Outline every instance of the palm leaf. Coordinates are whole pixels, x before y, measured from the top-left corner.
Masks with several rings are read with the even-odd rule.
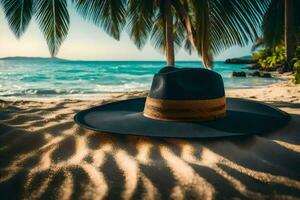
[[[123,0],[72,0],[73,4],[74,3],[77,10],[82,16],[88,20],[93,22],[96,25],[104,29],[108,34],[112,36],[116,39],[120,39],[120,34],[124,25],[125,25],[126,19],[125,1]]]
[[[144,0],[138,0],[140,1],[133,0],[129,0],[128,12],[127,19],[128,20],[127,25],[127,29],[131,39],[140,50],[144,45],[145,45],[148,40],[149,35],[151,32],[154,23],[155,7],[155,3],[154,1]]]
[[[6,18],[8,22],[10,28],[17,38],[20,38],[21,36],[26,30],[32,17],[33,11],[32,7],[33,7],[32,3],[33,4],[32,0],[1,0],[1,3],[3,7]]]
[[[184,5],[178,0],[173,0],[172,3],[175,9],[178,14],[178,17],[181,21],[184,26],[186,32],[187,38],[190,41],[186,41],[186,50],[187,48],[190,53],[190,47],[197,48],[195,47],[194,30],[190,17],[188,13],[188,4],[186,0]]]
[[[194,17],[195,21],[194,26],[196,30],[196,41],[195,41],[198,53],[202,57],[203,63],[205,67],[211,67],[211,63],[212,59],[210,49],[210,38],[211,40],[210,33],[210,28],[211,22],[209,10],[209,2],[206,0],[195,0],[191,2],[194,9]]]
[[[195,29],[195,36],[197,51],[202,58],[205,66],[210,67],[213,56],[230,47],[235,45],[244,46],[251,41],[255,41],[258,37],[259,27],[261,23],[263,15],[268,6],[268,0],[263,1],[249,0],[240,1],[238,0],[191,0],[191,9],[193,13],[192,17],[193,25]]]
[[[67,4],[66,0],[35,0],[35,14],[37,22],[40,28],[43,33],[48,45],[49,51],[50,49],[51,56],[56,56],[61,45],[68,33],[69,27],[69,15],[67,9]]]

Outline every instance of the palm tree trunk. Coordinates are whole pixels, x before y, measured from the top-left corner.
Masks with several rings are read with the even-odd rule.
[[[174,48],[174,44],[173,25],[173,18],[171,10],[171,4],[170,0],[164,0],[165,6],[164,4],[165,10],[165,37],[166,42],[165,51],[167,61],[167,65],[170,66],[174,66],[175,64]]]
[[[290,66],[292,58],[293,58],[295,51],[295,42],[296,42],[294,33],[293,24],[293,0],[285,0],[285,40],[286,58],[286,63]],[[290,69],[292,68],[291,66]]]

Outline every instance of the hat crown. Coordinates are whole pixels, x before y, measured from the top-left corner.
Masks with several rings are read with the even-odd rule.
[[[143,114],[147,117],[155,119],[166,120],[196,121],[211,120],[225,116],[226,108],[226,101],[222,77],[218,73],[202,68],[182,68],[180,69],[172,67],[165,67],[160,70],[159,73],[155,74],[149,94],[146,100]]]
[[[182,68],[168,67],[164,67],[156,74],[154,76],[151,88],[149,93],[149,97],[157,99],[183,100],[200,100],[220,98],[225,96],[223,81],[221,75],[213,71],[207,69],[199,68]]]

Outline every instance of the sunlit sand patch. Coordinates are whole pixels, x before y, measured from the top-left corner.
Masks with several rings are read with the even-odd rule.
[[[176,179],[178,184],[182,186],[184,190],[191,190],[197,194],[197,198],[204,199],[213,199],[215,191],[214,187],[208,182],[203,178],[198,175],[189,164],[184,161],[178,157],[168,148],[164,146],[160,146],[160,151],[162,156],[166,161],[169,168],[172,172]]]
[[[214,166],[213,169],[219,174],[227,180],[233,187],[234,188],[242,194],[243,196],[254,199],[264,199],[267,197],[259,193],[250,191],[247,187],[247,186],[242,183],[242,182],[230,175],[226,172],[220,168],[216,166]]]
[[[76,136],[75,139],[76,143],[76,147],[75,148],[76,152],[67,160],[59,163],[59,164],[57,165],[62,167],[67,164],[69,165],[73,165],[80,164],[83,160],[85,156],[89,153],[89,149],[86,146],[86,137],[82,136]]]
[[[218,168],[217,164],[221,163],[229,167],[238,171],[243,174],[247,175],[259,181],[267,183],[275,183],[280,184],[298,189],[299,189],[300,183],[299,181],[292,180],[286,177],[279,176],[275,176],[268,173],[259,172],[241,166],[213,152],[206,148],[203,148],[202,158],[198,163],[196,158],[192,159],[193,155],[188,156],[189,159],[187,161],[195,164],[206,165],[213,169],[218,173],[229,181],[233,186],[236,189],[242,194],[247,197],[254,198],[265,198],[268,196],[255,192],[251,191],[243,184],[238,180],[230,175],[219,167]],[[277,198],[282,198],[283,196],[277,195],[276,199]],[[288,196],[284,196],[286,197],[288,198]]]
[[[37,167],[32,169],[31,171],[33,172],[38,171],[42,171],[50,168],[51,164],[52,164],[51,155],[55,149],[57,147],[53,146],[52,148],[47,151],[43,154],[41,155],[41,159],[38,166]]]
[[[98,167],[102,166],[102,165],[105,161],[105,154],[103,150],[101,148],[100,150],[96,150],[91,152],[90,155],[92,159],[92,163],[91,164],[96,167]]]
[[[209,167],[210,166],[214,166],[219,162],[223,160],[223,157],[221,157],[216,154],[207,148],[203,148],[202,150],[202,154],[201,157],[200,162]]]
[[[55,149],[54,147],[45,152],[46,153],[41,154],[41,159],[37,167],[35,167],[29,170],[27,177],[26,183],[25,184],[25,188],[28,188],[32,182],[35,176],[39,173],[50,169],[51,164],[52,166],[51,154]]]
[[[274,183],[284,185],[291,188],[300,189],[300,181],[289,179],[291,178],[280,176],[276,176],[269,173],[261,172],[250,169],[239,165],[233,162],[226,159],[224,159],[222,163],[226,165],[231,168],[236,170],[253,178],[262,182],[269,183]]]
[[[74,133],[75,128],[77,127],[72,120],[62,120],[64,121],[56,122],[51,122],[47,123],[47,125],[39,127],[40,126],[29,126],[26,130],[31,132],[42,133],[46,133],[46,132],[50,133],[54,135],[58,135],[58,134],[70,132]]]
[[[24,154],[20,155],[11,163],[7,169],[10,173],[7,174],[7,176],[0,178],[0,182],[4,181],[12,177],[21,169],[23,164],[27,159],[36,155],[40,152],[40,160],[36,167],[30,169],[31,172],[40,171],[44,170],[49,168],[52,162],[50,156],[52,152],[55,148],[55,145],[60,142],[63,138],[64,137],[58,137],[51,139],[50,140],[48,136],[44,138],[49,141],[49,142],[34,151]]]
[[[62,200],[68,200],[70,199],[73,192],[73,181],[72,174],[67,170],[63,170],[64,174],[64,179],[62,185],[59,186],[56,196],[57,194],[57,199]]]
[[[205,147],[199,144],[197,144],[196,148],[200,148],[195,150],[195,145],[192,145],[191,142],[186,140],[170,139],[171,140],[167,140],[172,144],[177,146],[181,149],[181,153],[180,157],[184,160],[192,163],[196,163],[199,165],[207,166],[208,167],[213,166],[217,163],[219,162],[220,157],[216,156],[217,155]],[[194,153],[197,150],[201,149],[201,153],[200,157],[195,157]]]
[[[91,165],[87,164],[82,164],[81,166],[85,171],[88,175],[91,183],[90,184],[86,186],[86,190],[89,191],[87,197],[90,199],[102,199],[106,196],[108,191],[108,187],[104,177],[103,175],[98,169]],[[84,195],[83,198],[85,197]]]
[[[28,195],[30,196],[26,198],[24,198],[29,200],[34,199],[39,199],[45,192],[48,187],[50,182],[53,180],[54,176],[57,172],[57,169],[51,169],[47,175],[48,176],[44,179],[43,179],[42,183],[39,184],[38,187],[34,188],[34,190]],[[28,175],[27,182],[25,184],[25,189],[30,188],[32,181],[34,178],[34,177],[38,175],[38,173],[29,173]]]
[[[181,153],[180,157],[185,160],[187,161],[192,160],[197,160],[194,155],[194,154],[196,150],[194,146],[188,141],[187,140],[173,139],[169,139],[166,141],[172,145],[174,145],[178,147],[181,151]],[[200,148],[201,152],[201,156],[203,157],[202,152],[203,148],[202,145],[198,145],[198,147],[196,148]],[[200,149],[196,149],[198,150]],[[200,159],[199,157],[198,159]]]
[[[262,194],[258,192],[254,192],[249,189],[248,188],[246,185],[242,184],[242,182],[235,178],[230,175],[219,167],[214,167],[214,170],[228,180],[233,186],[236,190],[237,190],[244,196],[251,199],[288,199],[286,200],[292,199],[290,200],[299,199],[294,197],[288,195],[274,194]]]
[[[273,141],[280,145],[281,145],[281,146],[293,151],[300,153],[300,146],[298,145],[291,144],[286,142],[275,140],[271,140]]]
[[[158,190],[152,183],[144,174],[140,172],[140,177],[142,181],[143,185],[145,189],[145,190],[142,195],[144,200],[151,200],[160,199],[160,197],[158,191]]]
[[[132,196],[137,186],[138,179],[139,169],[137,162],[129,155],[125,152],[127,151],[119,150],[118,150],[114,156],[115,159],[117,164],[122,171],[123,171],[125,178],[125,186],[124,184],[125,189],[122,193],[122,198],[125,199],[130,199]]]
[[[184,192],[181,187],[177,185],[178,186],[176,186],[172,189],[171,196],[170,194],[171,199],[178,200],[183,200],[185,199]]]
[[[0,183],[5,181],[11,178],[16,175],[19,171],[19,170],[23,168],[22,164],[23,164],[24,161],[34,155],[30,154],[25,154],[27,155],[23,155],[17,156],[15,160],[7,167],[4,169],[7,171],[6,175],[1,177],[0,179]]]
[[[135,146],[137,150],[137,154],[135,155],[135,159],[140,163],[146,165],[151,165],[153,161],[152,161],[150,157],[151,149],[153,148],[154,144],[153,145],[153,140],[147,139],[145,138],[133,137],[128,141],[131,143]]]
[[[221,162],[222,162],[224,158],[216,154],[204,146],[202,149],[201,159],[196,158],[193,153],[193,146],[190,144],[186,143],[181,147],[183,148],[182,152],[182,156],[181,158],[189,163],[194,164],[201,166],[205,166],[210,168],[212,169],[223,177],[237,190],[243,195],[246,197],[257,198],[263,198],[264,196],[259,193],[256,193],[248,190],[247,187],[238,180],[230,175],[219,167],[216,165]]]

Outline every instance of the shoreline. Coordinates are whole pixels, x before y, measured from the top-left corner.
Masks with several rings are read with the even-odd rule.
[[[295,102],[300,102],[300,86],[295,85],[291,83],[292,77],[292,73],[281,74],[274,72],[270,72],[273,77],[281,79],[278,82],[268,85],[256,87],[225,88],[225,92],[227,97],[233,97],[253,99],[257,99],[263,101],[270,101],[273,97],[275,101],[280,97],[287,97],[289,101],[289,96],[293,94],[290,93],[294,92],[294,96]],[[16,102],[20,101],[25,102],[44,102],[67,101],[93,101],[98,99],[101,100],[105,100],[119,98],[130,98],[146,96],[149,90],[134,90],[136,91],[114,92],[107,92],[91,94],[78,94],[62,95],[44,96],[28,97],[24,96],[12,97],[0,97],[0,102]],[[287,91],[287,90],[292,92],[286,93],[284,93],[288,96],[283,96],[282,92]],[[261,95],[265,93],[271,93],[271,94],[264,96]]]

